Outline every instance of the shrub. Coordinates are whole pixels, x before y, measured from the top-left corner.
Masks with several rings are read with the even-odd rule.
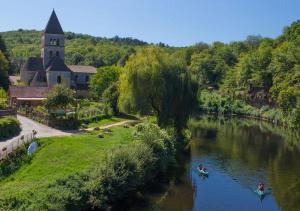
[[[20,131],[21,130],[19,121],[14,117],[3,117],[5,118],[0,118],[0,139],[4,138],[8,138],[18,134]]]
[[[288,122],[291,128],[296,129],[300,129],[300,108],[295,108],[297,109],[293,109],[290,116],[289,121],[290,122]]]
[[[58,180],[48,187],[46,191],[39,191],[38,194],[31,192],[18,197],[0,196],[0,208],[7,210],[77,210],[100,209],[107,209],[118,201],[131,196],[131,194],[141,189],[154,178],[166,171],[169,166],[175,162],[175,156],[174,139],[156,125],[149,123],[144,123],[136,126],[134,134],[136,139],[133,143],[125,147],[121,147],[108,152],[101,165],[84,172],[71,175],[65,178]]]
[[[4,89],[2,88],[0,88],[0,109],[6,109],[8,107],[7,96],[7,95]]]
[[[27,155],[27,148],[29,145],[30,144],[26,144],[18,148],[7,156],[6,158],[0,161],[0,180],[4,179],[5,178],[13,173],[20,168],[23,164],[28,163],[30,162],[31,158],[31,157]]]

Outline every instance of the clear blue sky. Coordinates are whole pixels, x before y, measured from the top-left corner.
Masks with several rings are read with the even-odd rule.
[[[116,35],[123,37],[134,37],[149,42],[163,42],[175,46],[181,46],[190,45],[201,41],[209,43],[216,41],[228,42],[236,40],[241,40],[245,39],[247,35],[261,35],[265,37],[277,37],[282,31],[283,27],[288,25],[295,21],[300,19],[300,0],[25,0],[9,0],[1,1],[0,24],[0,31],[16,30],[20,28],[27,29],[35,29],[40,30],[44,28],[51,13],[52,8],[56,8],[55,9],[64,31],[69,31],[105,37],[112,37]]]

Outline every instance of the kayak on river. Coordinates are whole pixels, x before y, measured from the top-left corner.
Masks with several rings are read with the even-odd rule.
[[[262,182],[260,183],[259,184],[257,188],[255,191],[255,192],[259,197],[261,200],[265,198],[269,193],[270,195],[270,190],[268,189],[269,190],[265,190],[264,182],[263,184]]]
[[[199,173],[203,175],[208,176],[209,173],[208,172],[205,167],[201,164],[197,167],[197,169],[199,172]]]

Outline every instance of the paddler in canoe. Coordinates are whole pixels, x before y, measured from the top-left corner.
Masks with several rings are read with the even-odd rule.
[[[258,186],[258,191],[261,191],[259,192],[264,193],[265,188],[263,187],[265,187],[264,184],[265,183],[260,182]]]
[[[201,164],[198,166],[198,170],[201,174],[205,175],[208,175],[207,169]]]
[[[258,184],[257,191],[258,195],[262,196],[265,195],[265,186],[263,182],[261,182]]]

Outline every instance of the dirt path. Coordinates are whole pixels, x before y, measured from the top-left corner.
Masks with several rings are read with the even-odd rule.
[[[95,129],[96,128],[102,129],[106,129],[110,128],[124,125],[129,124],[137,123],[141,121],[139,120],[125,120],[123,121],[114,123],[98,127],[95,127],[86,129],[84,130],[90,131]]]

